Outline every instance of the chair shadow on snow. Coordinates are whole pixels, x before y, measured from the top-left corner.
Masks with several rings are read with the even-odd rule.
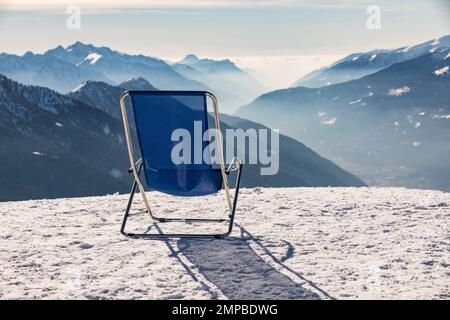
[[[241,228],[241,237],[231,237],[219,240],[181,239],[177,241],[178,252],[187,258],[209,282],[214,284],[228,299],[320,299],[319,295],[297,283],[265,262],[249,245],[250,240],[261,246],[263,245],[243,228]],[[303,283],[307,282],[327,296],[329,296],[309,281],[286,267],[264,247],[263,249],[279,266],[284,267]]]

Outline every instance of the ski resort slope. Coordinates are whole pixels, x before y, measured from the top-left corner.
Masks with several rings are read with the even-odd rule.
[[[450,193],[397,188],[255,188],[242,190],[238,203],[237,222],[232,237],[222,240],[180,240],[156,241],[127,239],[120,235],[119,230],[127,195],[0,203],[0,238],[0,298],[5,299],[222,299],[390,299],[398,298],[450,299]],[[149,191],[153,211],[161,216],[198,216],[217,217],[226,214],[224,194],[198,198],[180,199]],[[136,206],[128,227],[130,231],[168,232],[177,227],[182,231],[215,231],[226,226],[167,223],[152,225],[137,196]]]

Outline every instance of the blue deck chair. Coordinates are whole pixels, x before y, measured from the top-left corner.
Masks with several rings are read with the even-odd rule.
[[[171,139],[173,131],[177,129],[185,129],[195,138],[194,130],[201,131],[201,137],[209,129],[208,121],[207,102],[208,98],[212,99],[214,114],[215,131],[216,137],[220,136],[220,126],[217,99],[212,93],[201,91],[126,91],[119,97],[131,167],[128,172],[134,174],[134,180],[121,228],[121,233],[126,236],[139,238],[196,237],[205,237],[222,238],[227,236],[232,232],[242,169],[243,164],[235,159],[226,169],[221,139],[217,139],[217,151],[220,164],[220,168],[216,168],[202,157],[200,161],[194,161],[186,163],[175,164],[171,157],[174,145],[180,143]],[[154,214],[150,207],[140,175],[143,170],[147,188],[171,195],[185,197],[213,195],[224,188],[226,200],[229,212],[228,217],[224,219],[189,218],[171,218],[159,217]],[[180,233],[170,234],[162,233],[154,234],[144,233],[140,234],[124,232],[135,192],[138,187],[147,211],[154,222],[212,222],[221,223],[228,222],[228,229],[220,234],[190,234]],[[131,106],[134,116],[136,133],[141,156],[139,160],[135,161],[133,148],[125,101],[127,97],[131,100]],[[233,171],[237,172],[235,192],[233,199],[231,199],[227,176]],[[195,143],[201,143],[202,152],[208,143],[201,138],[200,142],[191,141],[192,157]]]

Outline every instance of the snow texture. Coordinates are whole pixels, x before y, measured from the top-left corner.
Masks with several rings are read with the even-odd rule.
[[[334,125],[336,123],[337,119],[338,118],[334,117],[328,120],[323,120],[321,123],[321,124],[326,125]]]
[[[445,66],[445,67],[435,70],[434,73],[437,76],[441,76],[447,73],[448,73],[449,69],[449,66]]]
[[[239,200],[236,225],[232,236],[223,240],[174,239],[166,241],[128,239],[120,235],[119,230],[128,195],[14,202],[1,203],[0,298],[5,299],[127,299],[278,299],[419,298],[450,299],[450,193],[398,188],[255,188],[242,190]],[[153,211],[160,216],[189,216],[218,217],[226,214],[223,194],[197,198],[180,199],[154,192],[148,192]],[[198,224],[151,223],[138,196],[129,224],[130,231],[168,232],[177,227],[183,231],[218,231],[219,225],[209,224],[203,228]]]
[[[93,65],[103,56],[101,55],[96,53],[92,53],[88,55],[81,63],[77,64],[78,65],[86,61],[90,61],[88,62]]]
[[[450,115],[433,115],[432,119],[445,119],[450,120]]]
[[[403,86],[405,87],[397,88],[393,88],[388,91],[388,96],[395,96],[397,97],[407,93],[411,91],[409,87],[407,86]]]
[[[359,103],[363,100],[361,99],[357,99],[359,100],[351,101],[350,100],[349,105],[351,105]]]

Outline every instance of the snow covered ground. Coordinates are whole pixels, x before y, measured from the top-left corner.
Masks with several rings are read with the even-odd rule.
[[[450,193],[396,188],[257,188],[242,190],[237,213],[237,224],[232,237],[224,240],[183,240],[157,241],[126,239],[118,231],[128,195],[0,203],[0,299],[62,298],[91,299],[184,299],[247,298],[288,299],[317,298],[325,299],[372,298],[435,298],[450,299]],[[223,195],[179,200],[159,193],[149,192],[153,210],[161,215],[179,216],[183,213],[217,217],[226,211]],[[171,223],[151,225],[147,214],[142,213],[142,203],[137,195],[137,204],[129,225],[130,229],[168,232],[175,226],[190,230],[212,230],[218,226],[210,225],[203,229],[195,224],[182,226]]]

